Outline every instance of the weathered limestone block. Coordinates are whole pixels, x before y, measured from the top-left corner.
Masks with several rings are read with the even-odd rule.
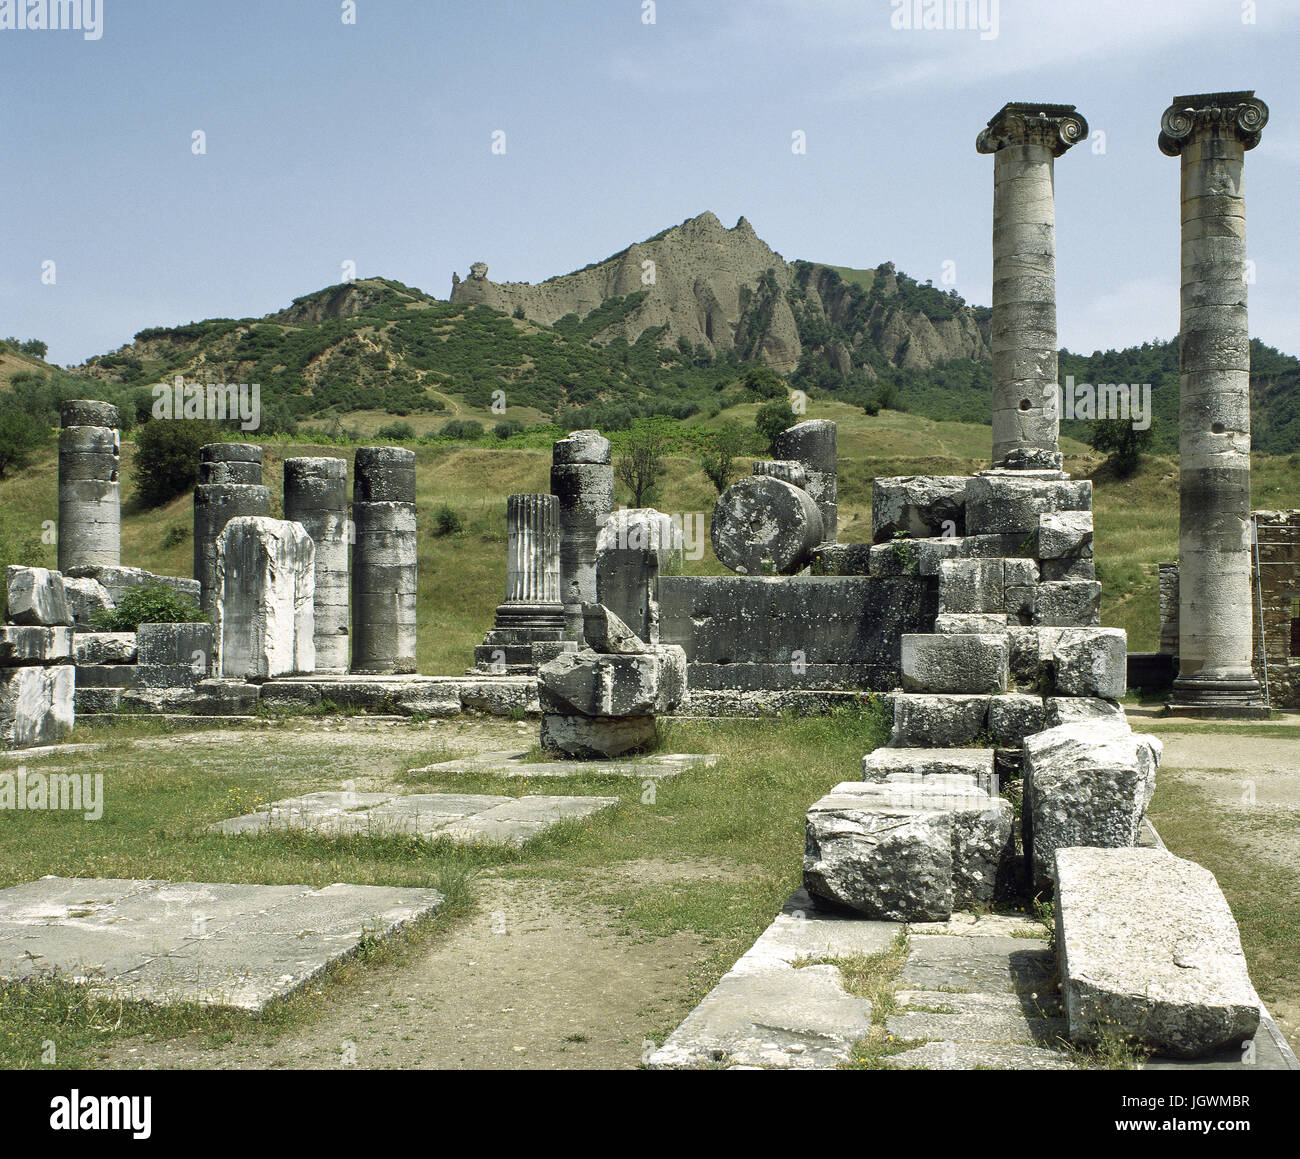
[[[76,668],[76,682],[78,689],[104,688],[152,690],[159,689],[188,689],[198,684],[206,673],[191,664],[156,664],[79,664]]]
[[[106,587],[96,579],[69,576],[65,575],[64,580],[65,592],[74,625],[79,631],[90,628],[92,624],[92,619],[97,613],[109,611],[115,608],[115,603]]]
[[[789,428],[777,436],[773,443],[774,456],[780,460],[794,460],[803,464],[807,478],[803,487],[816,503],[821,519],[824,541],[833,542],[837,539],[837,428],[832,420],[806,420]]]
[[[658,576],[681,573],[683,560],[683,535],[680,527],[667,515],[651,509],[620,509],[607,519],[597,538],[596,553],[596,584],[597,602],[609,608],[640,638],[649,643],[657,643],[659,636]]]
[[[7,619],[12,624],[38,626],[69,626],[73,622],[61,573],[43,568],[9,565],[7,569]]]
[[[978,613],[941,613],[935,620],[935,632],[942,634],[997,634],[1005,631],[1008,626],[1008,618],[1006,614]]]
[[[561,598],[569,637],[581,644],[582,605],[597,602],[595,555],[600,528],[613,509],[614,482],[610,443],[595,430],[574,431],[554,444],[550,488],[559,504]]]
[[[0,627],[0,669],[23,666],[71,663],[73,658],[73,635],[71,627],[55,627],[6,625]]]
[[[718,561],[741,575],[794,575],[809,563],[814,550],[824,538],[824,523],[817,505],[809,492],[769,476],[749,476],[732,485],[716,502],[711,522],[711,539]]]
[[[758,460],[753,462],[752,474],[768,476],[780,479],[792,485],[806,490],[808,483],[808,473],[803,463],[793,460]]]
[[[584,604],[584,633],[588,646],[597,653],[615,655],[642,655],[651,650],[647,643],[643,641],[610,609],[600,604]]]
[[[1095,561],[1092,556],[1055,559],[1045,559],[1041,561],[1041,577],[1046,582],[1092,580],[1096,579]]]
[[[1027,548],[1024,536],[995,534],[944,538],[903,539],[871,546],[869,550],[870,572],[873,576],[888,577],[907,575],[937,576],[940,564],[945,560],[990,558],[1005,559]]]
[[[1057,851],[1054,864],[1057,947],[1069,1037],[1077,1043],[1096,1043],[1104,1032],[1134,1039],[1158,1051],[1185,1058],[1199,1058],[1252,1039],[1260,1023],[1261,1003],[1250,981],[1236,923],[1214,876],[1202,867],[1157,848],[1108,849],[1070,848]]]
[[[878,544],[890,541],[897,533],[904,533],[915,539],[935,537],[961,537],[966,535],[965,501],[968,476],[905,476],[873,479],[872,518],[873,541]]]
[[[1086,627],[1099,625],[1100,616],[1101,584],[1091,580],[1044,582],[1037,585],[1034,595],[1034,623],[1041,626]]]
[[[810,564],[811,573],[816,576],[864,576],[873,574],[871,567],[871,544],[833,544],[823,543],[814,551]]]
[[[270,490],[264,486],[249,484],[201,484],[194,490],[194,523],[193,532],[194,576],[200,586],[200,605],[205,615],[215,621],[219,587],[217,576],[217,542],[225,527],[233,518],[270,516]],[[219,444],[219,449],[242,448],[244,444]],[[201,455],[213,448],[201,448]]]
[[[1004,635],[989,634],[903,634],[901,667],[905,691],[936,693],[1000,693],[1006,691],[1008,683],[1008,645]]]
[[[1018,558],[1004,560],[1004,600],[1003,609],[1008,616],[1008,622],[1023,625],[1032,625],[1040,575],[1039,567],[1034,560]]]
[[[1046,711],[1045,728],[1054,728],[1060,725],[1097,720],[1127,722],[1122,706],[1117,701],[1091,697],[1071,697],[1050,697],[1045,700]]]
[[[1055,648],[1063,629],[1031,626],[1011,626],[1007,631],[1010,653],[1009,666],[1012,687],[1020,691],[1035,692],[1041,695],[1053,688]]]
[[[978,787],[961,784],[964,778],[943,778],[943,783],[843,783],[813,805],[808,814],[803,883],[810,893],[848,907],[876,920],[935,921],[948,919],[955,910],[992,903],[999,876],[1012,850],[1012,810],[1011,803]]]
[[[270,679],[279,676],[311,673],[314,667],[314,544],[300,524],[257,516],[232,519],[218,539],[217,576],[219,588],[217,630],[221,653],[221,675],[228,678]]]
[[[578,759],[596,759],[619,756],[648,750],[654,747],[657,739],[654,716],[639,716],[614,718],[544,713],[542,717],[540,743],[547,750]]]
[[[1119,700],[1125,695],[1127,674],[1127,635],[1122,629],[1092,627],[1062,629],[1053,647],[1055,667],[1055,691],[1062,696],[1095,697],[1105,699]]]
[[[889,743],[890,748],[933,747],[960,747],[974,743],[985,730],[991,697],[987,695],[936,695],[903,693],[893,696],[893,726]]]
[[[1074,511],[1056,511],[1043,514],[1039,516],[1036,545],[1033,554],[1039,559],[1063,559],[1068,557],[1091,556],[1093,548],[1093,516],[1090,510]]]
[[[32,666],[0,670],[0,741],[6,747],[18,749],[59,742],[71,734],[75,721],[75,670],[70,664]]]
[[[97,566],[72,568],[64,577],[65,589],[70,577],[76,579],[88,579],[96,582],[108,593],[110,606],[115,606],[126,592],[132,589],[142,587],[161,586],[178,595],[191,600],[196,603],[200,603],[201,585],[198,579],[160,575],[139,568],[123,567]]]
[[[862,772],[864,781],[881,783],[898,774],[906,774],[925,779],[940,777],[966,777],[987,790],[993,785],[994,761],[994,750],[973,748],[903,748],[881,747],[863,757]]]
[[[215,665],[216,649],[216,628],[212,623],[147,623],[139,625],[138,634],[139,664],[176,665],[190,667],[199,679],[210,675]]]
[[[136,664],[138,657],[137,634],[133,632],[78,632],[74,639],[74,654],[77,665],[127,664]]]
[[[599,654],[592,652],[564,653],[539,669],[538,686],[539,701],[544,712],[599,717],[643,716],[670,711],[685,694],[686,672],[685,652],[677,646],[657,646],[654,650],[641,654]]]
[[[1037,883],[1049,879],[1056,850],[1075,846],[1126,848],[1136,844],[1144,814],[1154,792],[1156,772],[1163,749],[1159,739],[1132,732],[1124,721],[1091,720],[1058,726],[1025,738],[1023,751],[1025,839]]]
[[[1043,730],[1045,726],[1046,710],[1043,700],[1040,696],[1013,692],[991,698],[989,708],[989,730],[998,745],[1010,748],[1017,748],[1021,746],[1025,738]]]
[[[992,534],[1017,534],[1023,537],[1036,536],[1040,517],[1046,513],[1066,511],[1090,511],[1092,507],[1092,484],[1090,480],[1069,480],[1026,477],[1024,472],[995,472],[977,474],[968,484],[966,509],[967,529],[971,535]]]
[[[1004,614],[1004,560],[995,559],[966,559],[941,561],[938,568],[939,584],[939,606],[941,614]]]

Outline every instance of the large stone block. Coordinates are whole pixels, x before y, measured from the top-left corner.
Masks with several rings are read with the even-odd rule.
[[[1091,510],[1047,512],[1039,516],[1036,544],[1034,554],[1037,559],[1061,559],[1086,555],[1091,556],[1093,548],[1093,518]]]
[[[1236,923],[1214,876],[1202,867],[1157,848],[1111,849],[1068,848],[1057,851],[1054,861],[1057,946],[1068,1033],[1075,1043],[1095,1043],[1105,1034],[1132,1038],[1159,1052],[1195,1059],[1245,1042],[1255,1035],[1261,1016],[1260,1001],[1250,981]]]
[[[0,628],[0,668],[68,663],[73,660],[73,639],[72,628],[66,627],[18,626],[6,625]]]
[[[650,651],[648,644],[642,640],[610,609],[600,604],[587,604],[583,606],[584,626],[584,636],[589,647],[597,653],[616,655],[640,655]]]
[[[93,627],[92,620],[97,613],[110,611],[115,608],[115,603],[106,587],[96,579],[65,575],[64,582],[65,592],[74,626],[80,631]]]
[[[942,613],[936,617],[934,629],[937,634],[995,634],[1004,632],[1008,627],[1008,617],[1004,614],[964,613]]]
[[[314,544],[301,525],[258,516],[241,516],[230,521],[219,536],[216,575],[219,593],[217,608],[221,674],[226,677],[268,679],[280,676],[311,673],[314,667]]]
[[[1004,560],[993,558],[989,559],[961,559],[941,561],[938,568],[939,586],[939,606],[941,614],[1004,614]]]
[[[749,476],[732,485],[717,500],[711,522],[711,538],[717,560],[740,575],[794,575],[810,562],[813,551],[824,538],[823,517],[812,497],[807,491],[770,476]]]
[[[607,519],[597,538],[596,553],[596,600],[609,608],[640,638],[649,643],[657,642],[659,634],[657,587],[660,574],[681,573],[683,558],[683,537],[680,524],[675,525],[670,517],[652,509],[620,509]]]
[[[1002,533],[1036,537],[1041,514],[1062,511],[1090,511],[1092,507],[1092,484],[1090,480],[1075,481],[1045,478],[1025,478],[1025,472],[986,472],[974,477],[967,486],[966,527],[970,535]]]
[[[904,533],[914,539],[922,538],[962,536],[966,534],[965,505],[968,476],[903,476],[873,479],[872,516],[873,542],[886,544],[895,534]]]
[[[903,693],[893,696],[893,726],[889,742],[890,748],[933,747],[959,747],[974,744],[986,730],[990,697],[986,695],[936,695]]]
[[[807,816],[804,885],[810,892],[880,921],[945,921],[956,910],[991,903],[1011,850],[1012,807],[1009,802],[980,788],[943,778],[941,783],[924,782],[884,784],[853,782],[841,784],[812,806]]]
[[[216,653],[216,625],[200,623],[148,623],[140,625],[138,631],[139,664],[180,665],[192,667],[199,677],[206,677],[213,670]]]
[[[653,748],[656,742],[655,718],[648,715],[616,718],[544,713],[541,724],[540,743],[544,749],[578,759],[598,759],[645,751]]]
[[[1154,792],[1156,772],[1163,749],[1159,739],[1132,732],[1124,721],[1095,720],[1061,725],[1025,738],[1023,752],[1025,833],[1026,850],[1030,852],[1036,881],[1042,884],[1049,879],[1056,850],[1076,846],[1126,849],[1137,842],[1143,817]]]
[[[1089,697],[1048,697],[1045,702],[1046,709],[1045,728],[1053,728],[1060,725],[1095,720],[1127,722],[1122,706],[1115,701]]]
[[[7,617],[9,622],[18,625],[43,626],[70,626],[72,622],[71,609],[68,602],[61,573],[43,568],[9,565],[7,569]]]
[[[902,638],[901,664],[905,691],[936,693],[1005,693],[1008,683],[1008,647],[1005,636],[988,634],[905,634]]]
[[[198,579],[160,575],[139,568],[115,566],[72,567],[65,575],[65,586],[69,578],[94,580],[106,590],[112,605],[116,605],[127,591],[135,588],[161,586],[177,595],[191,600],[197,604],[200,599],[200,583]],[[269,491],[266,501],[269,505]]]
[[[6,747],[20,749],[38,745],[58,743],[70,734],[75,722],[75,675],[73,666],[65,665],[0,669],[0,739]]]
[[[1055,666],[1055,690],[1060,695],[1119,700],[1125,695],[1127,674],[1127,635],[1121,628],[1063,628],[1053,647]]]
[[[685,690],[685,656],[680,648],[663,647],[643,654],[598,654],[594,652],[566,652],[539,668],[537,688],[543,712],[598,717],[644,716],[667,711],[679,701]]]
[[[77,632],[74,639],[75,662],[79,665],[119,664],[124,665],[136,664],[138,656],[137,634],[133,632]]]
[[[937,576],[941,562],[948,560],[971,559],[1006,559],[1026,550],[1028,546],[1023,536],[995,534],[977,536],[925,538],[901,538],[891,542],[871,545],[869,550],[870,574],[882,577],[905,576]]]
[[[1045,726],[1046,710],[1042,696],[1012,692],[991,698],[989,708],[989,730],[998,745],[1010,748],[1019,748],[1026,737],[1041,731]]]
[[[1034,592],[1033,617],[1034,623],[1041,626],[1086,627],[1099,625],[1100,616],[1101,584],[1093,580],[1048,581],[1038,584]]]
[[[939,777],[964,776],[987,790],[993,786],[994,762],[994,750],[974,748],[904,748],[882,747],[863,757],[862,766],[863,781],[883,783],[892,777],[902,774],[923,779]]]

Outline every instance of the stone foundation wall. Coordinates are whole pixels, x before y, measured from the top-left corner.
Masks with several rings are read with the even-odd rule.
[[[1300,708],[1300,510],[1254,512],[1259,542],[1259,567],[1254,622],[1254,672],[1257,679],[1263,681],[1265,674],[1262,656],[1266,653],[1268,689],[1272,705],[1279,708]],[[1261,646],[1258,602],[1263,595],[1263,652]]]

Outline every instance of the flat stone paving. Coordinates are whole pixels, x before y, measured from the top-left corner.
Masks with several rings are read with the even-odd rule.
[[[213,824],[209,830],[227,835],[258,834],[284,830],[300,830],[333,837],[406,835],[427,839],[520,846],[561,821],[583,818],[621,803],[617,797],[535,796],[518,797],[439,793],[407,795],[327,791],[279,800],[251,813]]]
[[[715,767],[718,757],[711,754],[659,754],[643,760],[616,762],[565,760],[528,762],[528,751],[505,751],[486,752],[410,770],[413,774],[441,774],[476,773],[515,778],[528,777],[556,778],[583,775],[611,775],[642,779],[669,779],[689,769]]]
[[[298,989],[335,962],[354,954],[363,937],[386,938],[438,911],[443,895],[432,889],[334,884],[317,890],[309,886],[170,882],[158,880],[66,878],[51,876],[0,891],[0,982],[54,977],[91,987],[109,997],[162,1005],[196,1003],[256,1011]]]

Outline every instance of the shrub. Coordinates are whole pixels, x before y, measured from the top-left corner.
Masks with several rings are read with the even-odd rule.
[[[444,503],[437,508],[434,514],[435,536],[442,537],[461,533],[464,528],[463,520],[459,513],[450,504]]]
[[[758,411],[755,417],[755,427],[768,444],[769,450],[774,452],[774,444],[777,437],[797,421],[790,403],[785,400],[767,402]]]
[[[137,476],[137,497],[143,506],[153,508],[170,501],[195,486],[198,479],[199,450],[204,445],[223,440],[224,434],[216,424],[203,421],[175,419],[151,421],[143,425],[136,435],[137,450],[133,467]]]
[[[189,623],[206,622],[206,618],[199,607],[191,599],[178,594],[162,584],[151,584],[128,589],[118,601],[115,609],[96,612],[92,617],[92,625],[97,631],[120,632],[136,631],[141,623]]]
[[[7,408],[0,409],[0,479],[5,478],[10,469],[24,465],[30,452],[47,441],[50,435],[49,428],[23,411]]]
[[[439,432],[439,437],[460,440],[476,440],[483,435],[483,427],[481,423],[475,420],[456,419],[447,422]]]
[[[492,433],[498,440],[505,440],[525,430],[524,424],[516,420],[504,420],[494,425]]]
[[[380,427],[376,432],[376,437],[389,440],[407,440],[415,438],[415,431],[411,423],[404,421],[396,421]]]

